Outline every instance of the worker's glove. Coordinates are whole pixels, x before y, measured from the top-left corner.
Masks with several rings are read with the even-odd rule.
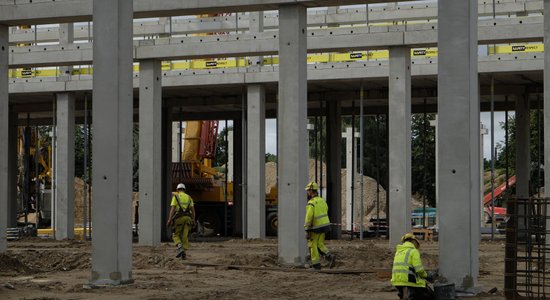
[[[309,231],[305,231],[305,235],[307,241],[308,240],[311,238],[311,232]]]

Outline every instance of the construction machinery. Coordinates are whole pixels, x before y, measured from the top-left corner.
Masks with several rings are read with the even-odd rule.
[[[507,189],[515,185],[516,181],[516,176],[514,175],[506,181],[494,189],[494,191],[490,191],[485,195],[483,199],[484,215],[484,220],[486,224],[492,222],[492,217],[494,213],[495,223],[500,223],[505,221],[507,217],[507,212],[506,208],[495,205],[493,208],[492,203],[492,199],[494,199],[498,201],[499,199]]]

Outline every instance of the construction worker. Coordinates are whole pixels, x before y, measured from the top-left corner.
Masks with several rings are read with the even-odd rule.
[[[186,255],[185,251],[189,249],[189,243],[188,236],[190,230],[195,223],[195,211],[193,201],[189,195],[185,193],[185,185],[181,182],[177,187],[177,192],[173,194],[171,202],[171,208],[167,224],[168,226],[172,226],[172,239],[176,246],[176,258],[186,259]]]
[[[324,245],[325,233],[330,232],[330,221],[328,215],[328,207],[325,200],[318,195],[319,185],[315,182],[310,182],[306,187],[308,202],[306,208],[305,225],[304,225],[310,253],[311,265],[312,270],[321,270],[320,259],[320,255],[323,255],[327,259],[329,268],[333,267],[335,259],[335,255],[330,253],[329,249]]]
[[[398,289],[398,295],[400,299],[404,299],[419,300],[417,299],[427,300],[436,299],[433,290],[426,284],[426,280],[431,281],[423,266],[419,249],[420,243],[414,235],[413,233],[406,233],[401,239],[402,244],[396,245],[396,252],[393,263],[391,283],[394,286]]]

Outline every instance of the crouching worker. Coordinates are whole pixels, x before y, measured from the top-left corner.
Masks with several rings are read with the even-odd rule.
[[[406,233],[401,239],[402,244],[396,246],[396,253],[394,259],[392,273],[391,284],[398,289],[398,295],[400,299],[423,300],[431,300],[435,299],[435,294],[426,283],[428,275],[423,266],[419,249],[420,243],[412,233]]]
[[[184,192],[185,188],[185,184],[181,183],[177,185],[177,191],[173,196],[171,202],[171,208],[167,224],[168,226],[172,226],[172,239],[176,246],[176,257],[179,258],[185,259],[186,255],[185,251],[189,249],[189,240],[188,238],[190,229],[192,228],[195,222],[195,211],[192,198]]]
[[[306,187],[308,202],[306,207],[305,226],[306,234],[311,260],[311,266],[313,270],[321,270],[320,259],[320,255],[324,255],[328,262],[329,268],[332,268],[335,260],[335,255],[330,253],[330,252],[324,243],[326,233],[330,231],[330,221],[328,215],[328,207],[325,200],[322,197],[318,196],[318,184],[314,182],[310,182]]]

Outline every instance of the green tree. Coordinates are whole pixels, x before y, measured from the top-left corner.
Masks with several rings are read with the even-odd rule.
[[[269,162],[275,162],[276,164],[277,160],[277,156],[273,154],[269,153],[266,153],[266,159],[266,163]]]
[[[224,127],[218,134],[218,136],[216,146],[216,155],[212,165],[215,167],[221,167],[225,165],[228,157],[227,152],[228,142],[226,141],[227,139],[228,131],[233,129],[232,125],[227,127]]]
[[[412,171],[412,192],[415,193],[426,196],[427,201],[430,206],[435,206],[435,129],[429,125],[429,121],[435,118],[435,114],[427,114],[425,119],[423,114],[416,114],[412,116],[411,135]]]
[[[537,114],[537,110],[530,110],[530,154],[531,182],[531,191],[537,191],[543,184],[543,173],[539,178],[539,168],[542,168],[542,163],[544,162],[543,141],[544,131],[542,111],[540,111],[540,115]],[[505,169],[507,164],[506,157],[506,153],[508,156],[508,163],[509,175],[511,176],[515,175],[516,154],[516,131],[515,116],[508,116],[508,145],[504,142],[500,142],[496,144],[497,153],[495,161],[495,169]],[[502,130],[506,130],[506,126],[505,122],[500,122],[499,124]],[[540,148],[540,159],[541,165],[538,165],[539,157],[539,146]]]

